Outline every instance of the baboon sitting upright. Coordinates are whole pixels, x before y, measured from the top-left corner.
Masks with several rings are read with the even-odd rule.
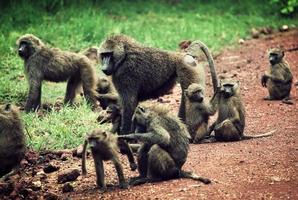
[[[106,132],[99,129],[96,129],[87,135],[84,144],[83,148],[82,161],[82,174],[85,175],[87,174],[86,165],[86,161],[87,145],[89,144],[91,148],[92,156],[94,160],[95,168],[96,170],[97,184],[101,191],[105,192],[107,188],[105,183],[104,172],[103,161],[112,160],[113,163],[117,172],[118,177],[119,181],[119,188],[128,188],[128,184],[126,183],[124,175],[122,166],[118,156],[118,151],[119,151],[117,143],[117,138],[115,135]]]
[[[205,85],[204,81],[205,73],[201,72],[200,68],[192,66],[186,60],[185,62],[186,53],[173,52],[169,52],[158,49],[157,48],[147,47],[124,35],[115,35],[106,39],[100,46],[99,51],[100,59],[102,63],[102,69],[105,74],[112,76],[112,80],[119,95],[121,107],[122,107],[121,134],[126,134],[131,132],[132,117],[139,101],[143,101],[151,98],[155,98],[163,95],[173,88],[177,79],[180,84],[182,89],[181,102],[178,116],[185,122],[185,96],[184,92],[191,83],[198,83]],[[202,49],[211,64],[210,67],[212,78],[216,78],[215,68],[214,70],[213,60],[206,46],[202,42],[197,41],[198,46]]]
[[[186,94],[186,124],[188,128],[189,132],[191,136],[191,140],[194,144],[199,142],[207,136],[208,130],[207,132],[209,117],[213,115],[214,115],[217,109],[218,96],[218,92],[216,92],[210,101],[206,99],[204,93],[205,93],[204,89],[201,85],[194,83],[189,86],[185,92]]]
[[[208,134],[209,136],[214,129],[215,137],[216,141],[236,141],[244,139],[248,139],[255,138],[271,136],[272,132],[264,134],[256,135],[244,135],[245,121],[245,110],[240,96],[240,92],[239,83],[235,81],[229,80],[223,80],[221,83],[221,87],[219,91],[218,110],[218,118],[209,128]]]
[[[25,107],[25,111],[27,112],[38,109],[41,103],[42,80],[57,82],[61,82],[68,81],[64,103],[73,103],[78,87],[82,84],[85,97],[93,106],[93,109],[97,107],[96,93],[95,89],[96,83],[95,74],[94,70],[87,57],[81,54],[62,51],[56,48],[48,48],[40,39],[35,36],[30,34],[27,34],[20,37],[17,41],[18,49],[18,53],[21,58],[24,59],[25,65],[25,71],[29,85],[29,92]]]
[[[283,100],[284,103],[291,103],[289,99],[293,77],[288,63],[283,59],[284,57],[284,52],[280,49],[274,48],[276,49],[271,49],[269,52],[269,61],[271,66],[270,67],[269,71],[265,73],[262,77],[261,81],[263,87],[267,87],[269,94],[269,96],[264,98],[266,100]]]
[[[153,182],[178,178],[189,178],[200,181],[207,184],[211,182],[209,179],[200,177],[191,172],[182,171],[182,167],[186,161],[189,147],[189,134],[185,125],[181,122],[179,118],[169,113],[169,111],[160,106],[145,108],[139,105],[136,110],[133,118],[137,132],[133,134],[123,135],[118,136],[119,138],[128,139],[133,139],[141,141],[143,144],[139,150],[138,155],[138,164],[139,176],[131,179],[130,184],[133,185],[137,185],[149,182]]]
[[[106,109],[109,105],[114,104],[114,105],[119,103],[118,102],[119,97],[113,85],[113,84],[108,78],[104,77],[99,77],[101,78],[98,78],[97,86],[96,90],[98,94],[97,97],[98,101],[100,102],[100,106],[104,109]]]
[[[13,106],[8,104],[0,106],[0,164],[0,178],[6,174],[8,174],[4,177],[8,177],[9,175],[14,173],[13,169],[17,170],[21,161],[25,154],[26,148],[25,140],[25,136],[23,131],[23,127],[20,119],[18,110]]]

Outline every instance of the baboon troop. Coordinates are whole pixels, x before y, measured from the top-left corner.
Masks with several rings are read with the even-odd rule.
[[[67,81],[67,87],[64,102],[72,104],[76,95],[78,87],[82,84],[85,97],[92,104],[93,108],[97,107],[96,93],[95,88],[96,84],[95,73],[93,68],[89,60],[86,56],[76,53],[61,51],[60,49],[47,47],[40,39],[35,36],[30,34],[27,34],[20,37],[17,41],[19,56],[24,60],[25,68],[25,73],[28,79],[29,87],[28,97],[25,106],[25,112],[34,111],[40,107],[41,101],[42,84],[43,80],[55,82],[62,82]]]
[[[177,79],[180,84],[182,91],[180,108],[178,116],[185,122],[185,97],[184,92],[191,83],[201,83],[205,75],[204,73],[198,73],[199,69],[190,65],[184,61],[185,53],[163,51],[159,49],[145,46],[125,35],[112,35],[102,42],[99,48],[99,54],[102,65],[102,70],[107,76],[112,76],[112,80],[119,95],[121,107],[122,107],[121,134],[131,133],[132,129],[131,124],[132,117],[139,101],[143,101],[151,98],[155,98],[163,95],[171,89],[172,89],[176,82]],[[212,76],[216,76],[215,70],[211,68],[215,66],[210,66]],[[200,48],[205,52],[206,48]]]
[[[215,114],[217,110],[217,97],[218,92],[216,92],[210,102],[205,97],[205,93],[204,89],[201,85],[194,83],[189,86],[185,92],[186,94],[186,122],[185,122],[188,128],[188,130],[191,136],[191,141],[194,143],[198,143],[202,140],[208,135],[207,133],[209,117]]]
[[[83,148],[82,161],[82,174],[85,175],[87,174],[86,166],[86,162],[87,146],[89,144],[94,162],[97,180],[97,185],[103,193],[107,189],[104,176],[104,172],[103,161],[111,160],[115,167],[118,176],[119,184],[119,188],[128,188],[128,184],[127,184],[123,173],[123,169],[120,161],[118,155],[118,151],[119,151],[117,143],[117,136],[99,129],[96,129],[87,135],[84,144]]]
[[[18,169],[20,162],[23,158],[26,150],[25,137],[23,130],[23,126],[17,108],[16,108],[10,104],[0,105],[0,164],[0,177],[7,177],[11,174],[15,172],[13,171]]]
[[[131,179],[130,181],[130,185],[137,185],[149,182],[154,182],[178,178],[190,178],[201,181],[206,184],[210,183],[210,180],[206,178],[200,177],[191,172],[186,172],[181,169],[186,161],[189,147],[189,141],[190,137],[186,127],[180,120],[179,118],[174,115],[170,114],[168,109],[166,109],[161,106],[157,106],[146,108],[138,105],[133,118],[137,132],[132,134],[122,135],[118,137],[125,139],[134,139],[143,143],[138,153],[138,166],[139,176]]]
[[[270,66],[269,70],[265,72],[265,73],[262,77],[261,82],[263,87],[267,87],[269,94],[269,96],[264,98],[266,100],[283,100],[284,103],[292,103],[289,98],[290,98],[290,94],[293,78],[289,65],[284,59],[284,53],[285,52],[280,49],[276,48],[269,50],[269,58]]]

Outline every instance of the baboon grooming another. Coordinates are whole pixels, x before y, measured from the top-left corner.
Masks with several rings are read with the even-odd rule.
[[[27,112],[38,109],[41,103],[42,80],[57,82],[61,82],[68,81],[64,103],[73,103],[78,87],[82,84],[85,97],[93,106],[93,109],[97,107],[95,86],[96,82],[94,70],[87,57],[78,53],[62,51],[56,48],[48,48],[40,39],[35,36],[30,34],[27,34],[20,37],[17,41],[18,49],[18,53],[21,58],[24,59],[25,65],[25,71],[29,85],[29,92],[25,107],[25,111]]]
[[[181,169],[186,161],[189,147],[189,134],[185,125],[181,122],[179,118],[169,113],[169,110],[165,109],[160,106],[150,107],[151,109],[138,106],[133,117],[137,132],[136,133],[118,136],[119,138],[130,139],[135,139],[140,141],[143,143],[138,153],[138,164],[139,176],[131,179],[130,184],[133,185],[137,185],[149,182],[153,182],[178,178],[189,178],[200,181],[206,184],[210,183],[210,180],[206,178],[200,177],[191,172],[186,172]]]
[[[9,172],[14,173],[13,169],[17,170],[20,162],[24,156],[26,151],[25,136],[23,131],[23,127],[19,115],[18,110],[13,106],[9,104],[0,106],[0,164],[0,177],[4,176],[7,173],[6,177],[10,176]]]
[[[107,189],[104,176],[104,172],[103,161],[112,160],[113,163],[117,172],[118,177],[119,181],[119,188],[128,188],[128,184],[126,183],[124,175],[122,166],[119,160],[118,153],[117,136],[107,132],[97,129],[87,135],[84,144],[83,148],[82,161],[82,174],[85,175],[87,174],[86,165],[86,157],[87,145],[89,144],[91,148],[92,156],[94,160],[95,167],[97,180],[97,185],[103,193]]]
[[[215,139],[219,141],[236,141],[244,139],[248,139],[255,138],[271,136],[273,132],[265,133],[267,134],[253,135],[249,136],[244,134],[245,122],[245,109],[243,105],[241,100],[240,93],[239,83],[231,80],[223,80],[221,83],[221,87],[219,92],[218,113],[218,117],[216,121],[209,127],[208,136],[214,129],[215,135]]]
[[[192,66],[187,62],[185,60],[186,53],[172,52],[163,51],[159,49],[144,46],[133,39],[123,35],[115,35],[106,39],[100,46],[99,51],[100,59],[102,63],[102,69],[105,74],[112,76],[112,80],[119,95],[121,107],[122,107],[121,134],[131,133],[131,129],[132,117],[139,101],[146,100],[150,98],[155,98],[165,94],[171,89],[172,89],[178,79],[182,89],[181,102],[179,112],[179,116],[184,122],[185,118],[185,99],[184,92],[191,83],[202,83],[203,86],[205,73],[197,67]],[[207,57],[209,62],[213,64],[213,60],[206,46],[202,42],[197,42]],[[215,73],[214,65],[209,65],[212,77],[217,75]]]
[[[189,86],[185,92],[186,94],[186,124],[188,128],[189,132],[191,136],[191,140],[194,144],[199,142],[207,136],[207,132],[209,118],[210,116],[215,114],[217,107],[216,109],[218,98],[217,91],[209,102],[209,100],[205,98],[204,91],[205,93],[204,89],[201,85],[194,83]]]
[[[267,87],[269,94],[269,96],[264,98],[266,100],[283,100],[284,103],[291,103],[289,99],[293,77],[288,63],[283,59],[284,57],[284,53],[281,49],[275,48],[276,49],[271,49],[269,52],[269,61],[271,66],[270,67],[269,71],[265,73],[262,77],[261,81],[263,87]]]

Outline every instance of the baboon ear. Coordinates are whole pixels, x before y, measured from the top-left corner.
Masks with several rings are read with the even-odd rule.
[[[7,112],[11,111],[11,104],[6,104],[4,110]]]

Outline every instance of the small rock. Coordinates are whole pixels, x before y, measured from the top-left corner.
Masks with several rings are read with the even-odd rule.
[[[256,38],[254,39],[259,38],[260,34],[260,33],[257,29],[253,28],[252,28],[250,33],[253,39],[254,38]]]
[[[71,183],[67,182],[69,183],[65,183],[62,188],[62,192],[65,193],[71,192],[74,191],[74,187]]]
[[[51,173],[56,171],[60,169],[60,166],[55,165],[52,163],[50,163],[46,165],[43,169],[44,172],[47,173]]]
[[[45,194],[44,197],[45,200],[58,200],[59,198],[59,196],[54,193],[50,193],[52,192]]]
[[[281,181],[281,178],[276,176],[272,176],[271,179],[272,181],[279,182]]]
[[[71,168],[73,169],[68,169],[63,171],[58,174],[58,183],[61,183],[59,184],[71,181],[75,181],[80,174],[80,171],[77,169]]]
[[[41,181],[35,181],[37,182],[32,182],[32,189],[35,191],[37,191],[41,189],[42,185]]]
[[[245,40],[243,39],[239,39],[238,42],[240,44],[244,44]]]
[[[289,30],[289,26],[287,25],[281,25],[283,26],[278,29],[282,32],[285,32]]]
[[[64,153],[61,155],[61,160],[64,161],[68,160],[69,155]]]
[[[223,73],[227,73],[227,70],[223,70]]]

